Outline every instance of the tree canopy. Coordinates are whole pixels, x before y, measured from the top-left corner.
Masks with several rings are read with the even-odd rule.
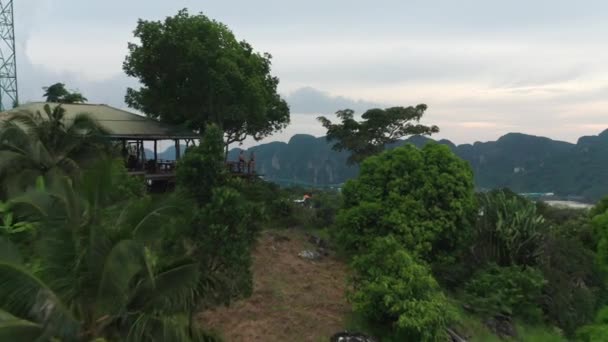
[[[79,92],[73,91],[68,91],[65,87],[65,83],[56,83],[47,87],[43,87],[45,100],[46,102],[63,103],[84,103],[89,100]]]
[[[347,150],[351,152],[348,163],[359,163],[367,157],[382,152],[387,144],[393,143],[406,136],[413,135],[428,135],[439,132],[439,128],[435,126],[427,126],[418,124],[427,108],[426,104],[420,104],[415,107],[393,107],[385,109],[370,109],[362,115],[362,122],[354,119],[355,112],[350,109],[341,110],[335,113],[340,120],[341,124],[334,124],[324,116],[317,118],[327,130],[327,140],[331,142],[335,141],[333,148],[338,151]]]
[[[226,144],[243,141],[248,135],[258,140],[286,127],[289,122],[289,106],[277,93],[278,79],[270,74],[272,55],[256,53],[247,41],[238,41],[228,27],[201,14],[191,16],[187,10],[181,10],[176,16],[168,17],[164,22],[140,20],[134,32],[139,43],[129,43],[129,52],[123,66],[127,75],[138,79],[142,85],[139,89],[128,88],[125,100],[128,105],[164,122],[183,125],[202,132],[207,124],[214,123],[223,129]]]

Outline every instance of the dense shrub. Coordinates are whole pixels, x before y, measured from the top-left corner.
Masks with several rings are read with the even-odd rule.
[[[208,203],[195,212],[189,227],[190,231],[189,249],[201,263],[203,274],[213,274],[217,279],[214,284],[209,285],[213,291],[207,292],[213,296],[205,296],[203,305],[226,304],[235,298],[248,297],[252,292],[251,253],[251,248],[260,229],[259,207],[248,201],[235,190],[227,187],[214,188]]]
[[[359,177],[348,182],[343,189],[344,206],[336,218],[336,238],[346,251],[354,252],[365,250],[373,238],[392,234],[408,250],[427,261],[436,260],[450,256],[467,241],[475,209],[472,172],[467,163],[454,155],[447,146],[436,144],[428,144],[422,149],[418,149],[412,145],[396,148],[365,160],[362,164]]]
[[[578,341],[587,342],[604,341],[608,341],[608,306],[604,306],[597,314],[594,323],[586,326],[581,327],[577,332],[576,336]]]
[[[592,218],[592,223],[594,230],[595,235],[597,239],[597,262],[606,280],[608,280],[608,211],[603,213],[596,216]]]
[[[445,331],[446,327],[454,317],[453,310],[427,267],[416,262],[414,258],[408,253],[393,236],[376,238],[367,252],[354,258],[352,265],[355,274],[352,280],[354,290],[349,297],[354,306],[354,310],[369,321],[377,328],[376,332],[396,341],[437,341],[446,339]]]
[[[129,199],[138,198],[142,196],[146,193],[146,185],[143,177],[130,176],[126,168],[122,159],[114,159],[112,160],[104,160],[103,163],[111,163],[112,190],[111,195],[112,201],[119,201]]]
[[[188,149],[183,158],[178,162],[177,169],[177,181],[178,189],[192,196],[200,205],[208,202],[214,187],[224,185],[227,180],[227,171],[224,162],[224,150],[223,133],[216,125],[209,125],[206,129],[199,145]]]
[[[318,228],[325,228],[331,226],[335,223],[335,217],[341,205],[342,197],[340,192],[332,191],[320,191],[315,193],[312,202],[312,206],[315,212],[314,222],[314,226]]]
[[[594,253],[583,245],[580,240],[561,237],[551,233],[545,237],[543,245],[543,254],[539,264],[539,268],[547,282],[543,290],[541,305],[549,322],[559,327],[569,336],[573,334],[578,327],[587,323],[593,319],[599,300],[601,281],[595,262]]]
[[[465,300],[475,312],[488,316],[503,315],[520,317],[529,323],[540,322],[542,317],[542,312],[539,306],[543,287],[546,283],[541,272],[535,268],[515,266],[502,267],[491,265],[476,273],[465,286]]]

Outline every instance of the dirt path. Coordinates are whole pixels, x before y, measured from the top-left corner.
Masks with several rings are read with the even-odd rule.
[[[302,232],[294,230],[263,232],[254,252],[254,292],[250,298],[234,303],[228,308],[220,308],[200,314],[200,320],[205,326],[219,332],[228,341],[329,341],[329,337],[344,328],[344,319],[350,308],[344,297],[346,273],[345,265],[331,257],[324,258],[319,261],[311,261],[298,257],[298,253],[310,246]]]

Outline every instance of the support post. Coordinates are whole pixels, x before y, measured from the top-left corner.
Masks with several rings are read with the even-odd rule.
[[[175,141],[176,157],[176,161],[180,159],[181,158],[181,154],[180,147],[179,139],[176,139]]]
[[[145,170],[146,159],[144,147],[144,143],[142,139],[140,142],[140,146],[141,156],[142,164]]]
[[[157,144],[157,140],[154,140],[154,170],[156,174],[158,171],[158,161]]]

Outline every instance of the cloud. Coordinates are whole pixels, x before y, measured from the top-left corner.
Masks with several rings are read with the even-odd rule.
[[[292,2],[287,5],[277,0],[234,0],[202,2],[193,0],[109,0],[101,2],[76,0],[29,0],[16,2],[19,83],[22,101],[41,99],[43,86],[60,81],[84,93],[92,101],[123,107],[126,86],[137,86],[137,81],[124,76],[121,65],[138,18],[160,20],[187,6],[191,13],[201,12],[228,25],[239,39],[246,39],[258,50],[273,54],[273,74],[281,78],[279,89],[291,106],[293,124],[276,139],[287,140],[292,133],[325,134],[314,114],[329,115],[339,109],[351,108],[360,113],[370,108],[425,103],[429,105],[424,122],[440,125],[441,136],[460,143],[492,139],[513,130],[574,141],[582,134],[594,133],[604,124],[607,113],[608,46],[602,40],[608,33],[604,16],[608,8],[608,1],[584,1],[584,6],[570,0],[508,1],[466,0],[407,1],[389,0],[351,0]]]
[[[303,87],[292,92],[285,98],[289,105],[292,113],[305,114],[314,114],[323,115],[332,114],[341,109],[354,109],[358,114],[372,108],[387,107],[381,104],[369,101],[352,99],[342,96],[334,96],[326,92],[310,87]]]

